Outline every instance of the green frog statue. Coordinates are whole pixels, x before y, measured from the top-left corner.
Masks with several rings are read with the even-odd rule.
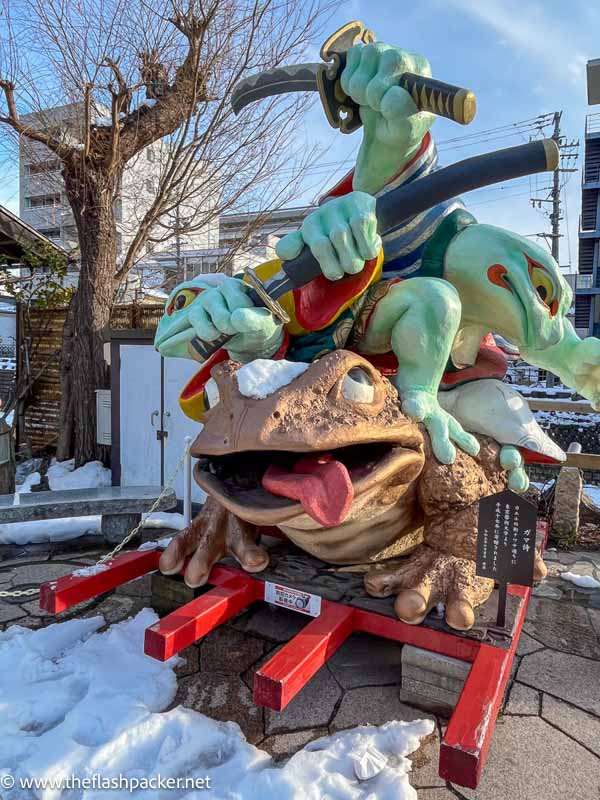
[[[600,339],[579,339],[567,317],[573,295],[550,253],[517,233],[477,222],[458,199],[443,202],[379,236],[375,211],[376,197],[435,171],[438,156],[430,132],[434,116],[417,108],[410,94],[398,85],[402,74],[431,75],[427,59],[379,42],[351,46],[341,77],[342,90],[358,105],[364,133],[355,169],[334,187],[295,232],[281,238],[276,248],[278,259],[256,268],[257,275],[266,280],[308,245],[323,275],[279,299],[290,319],[284,326],[268,309],[253,307],[243,278],[206,274],[177,286],[169,297],[154,342],[162,356],[199,359],[193,341],[212,342],[228,335],[227,347],[209,358],[179,398],[184,412],[205,425],[193,448],[200,460],[195,477],[211,498],[200,517],[164,552],[160,568],[169,573],[181,568],[185,555],[193,555],[185,577],[190,586],[203,583],[213,562],[229,551],[249,570],[264,569],[267,556],[255,542],[255,525],[278,524],[299,546],[332,563],[374,563],[364,585],[373,594],[397,593],[396,610],[404,621],[419,623],[435,602],[445,602],[447,623],[463,630],[474,624],[473,608],[490,596],[491,582],[474,576],[476,500],[506,486],[520,493],[528,488],[523,460],[562,461],[565,453],[540,430],[523,398],[506,382],[507,357],[491,335],[498,334],[529,363],[554,373],[600,408]],[[249,466],[242,454],[252,454],[259,492],[244,501],[240,473]],[[385,472],[386,446],[405,455]],[[397,566],[385,568],[385,557],[413,551]],[[256,458],[256,454],[277,452],[277,459]],[[536,576],[544,575],[543,563],[537,559]],[[284,453],[300,455],[297,461],[280,457]]]

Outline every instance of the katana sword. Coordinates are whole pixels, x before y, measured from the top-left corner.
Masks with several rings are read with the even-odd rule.
[[[376,199],[377,230],[382,237],[387,232],[422,212],[456,196],[485,186],[536,173],[555,170],[558,166],[559,151],[554,139],[545,139],[468,158],[392,190]],[[322,274],[319,263],[306,245],[297,258],[283,262],[278,272],[270,278],[263,282],[252,268],[245,269],[245,277],[250,286],[248,296],[256,307],[266,307],[284,324],[291,320],[277,300],[283,295],[295,289],[299,289]],[[203,341],[196,337],[190,343],[190,354],[199,360],[205,361],[215,352],[226,345],[231,337],[226,335],[210,342]]]
[[[345,25],[328,38],[321,48],[320,54],[323,61],[284,66],[246,77],[237,83],[232,93],[231,102],[233,110],[237,114],[249,104],[274,95],[299,92],[318,92],[329,123],[344,133],[350,133],[361,126],[359,107],[344,91],[339,80],[345,67],[347,51],[356,43],[368,44],[376,40],[374,34],[359,21],[354,21]],[[477,113],[475,95],[469,90],[428,77],[408,72],[398,77],[397,84],[409,93],[419,111],[426,111],[468,125]]]

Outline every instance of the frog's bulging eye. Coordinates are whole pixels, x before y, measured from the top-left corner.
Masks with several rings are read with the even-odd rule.
[[[540,264],[527,257],[529,274],[531,282],[539,298],[542,302],[549,310],[551,315],[554,316],[558,309],[558,304],[557,293],[553,279],[546,269]]]
[[[171,315],[174,312],[182,310],[192,303],[196,296],[202,291],[201,287],[197,289],[188,288],[179,290],[169,303],[167,309],[167,314]]]
[[[363,403],[373,403],[375,392],[372,376],[365,370],[359,367],[355,367],[349,370],[342,383],[342,394],[345,399],[352,402]]]

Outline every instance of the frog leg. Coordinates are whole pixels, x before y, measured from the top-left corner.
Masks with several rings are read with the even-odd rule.
[[[471,434],[467,433],[453,416],[442,409],[437,398],[438,388],[447,365],[451,349],[461,321],[461,303],[456,289],[446,281],[436,278],[421,278],[417,277],[391,285],[387,293],[377,304],[370,318],[365,335],[360,344],[360,351],[366,354],[388,352],[391,346],[398,360],[399,366],[394,382],[399,392],[403,412],[410,418],[424,424],[431,438],[434,455],[441,463],[452,464],[456,456],[455,444],[466,452],[476,455],[479,448],[478,442]]]
[[[425,466],[419,480],[419,497],[424,513],[424,542],[407,558],[393,567],[375,566],[365,578],[365,587],[369,594],[379,597],[397,595],[394,608],[400,619],[411,624],[419,624],[437,603],[445,604],[445,617],[448,625],[459,630],[467,630],[474,625],[476,607],[486,601],[493,589],[494,581],[474,575],[477,541],[478,499],[506,488],[508,476],[500,460],[500,446],[491,440],[482,438],[480,454],[476,459],[459,451],[453,466],[441,465],[433,458],[427,441]],[[538,581],[545,576],[546,570],[540,555],[536,553],[534,578]]]

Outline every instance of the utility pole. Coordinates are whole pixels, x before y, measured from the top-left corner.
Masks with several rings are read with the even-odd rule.
[[[556,111],[552,116],[553,132],[551,137],[556,143],[560,153],[559,164],[553,174],[552,185],[541,190],[549,192],[544,198],[538,197],[531,198],[532,207],[541,209],[544,204],[550,204],[552,209],[548,214],[551,225],[551,233],[545,232],[536,235],[550,241],[550,248],[553,257],[560,266],[560,246],[559,241],[562,236],[560,229],[560,224],[563,218],[561,211],[561,174],[577,172],[575,166],[569,166],[569,163],[574,164],[578,156],[579,140],[567,141],[561,132],[562,111]]]
[[[560,157],[559,163],[553,174],[552,205],[552,211],[550,217],[552,227],[551,242],[551,248],[552,256],[560,266],[559,255],[560,221],[561,221],[560,204]],[[560,152],[561,143],[560,130],[560,124],[562,112],[555,112],[553,134],[551,138],[555,141]]]

